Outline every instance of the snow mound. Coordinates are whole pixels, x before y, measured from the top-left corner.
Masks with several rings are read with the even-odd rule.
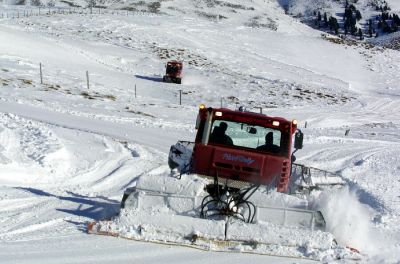
[[[56,173],[61,174],[68,170],[68,161],[69,155],[64,146],[57,136],[47,127],[31,120],[27,120],[12,114],[0,114],[0,163],[2,168],[0,175],[1,178],[6,177],[7,181],[26,182],[31,182],[32,178],[45,179],[40,175],[52,174]],[[10,180],[9,173],[6,168],[10,168],[17,176]]]

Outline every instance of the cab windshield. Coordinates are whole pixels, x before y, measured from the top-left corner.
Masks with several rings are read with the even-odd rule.
[[[212,125],[209,140],[209,144],[216,144],[229,145],[253,149],[261,151],[276,153],[280,152],[282,137],[281,130],[270,128],[231,121],[223,120],[215,120]]]
[[[177,65],[168,65],[167,68],[167,73],[177,73],[179,70],[179,66]]]

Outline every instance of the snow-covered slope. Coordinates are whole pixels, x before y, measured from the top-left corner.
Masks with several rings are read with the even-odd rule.
[[[85,223],[114,214],[124,189],[133,185],[138,176],[166,170],[166,159],[169,146],[179,139],[193,140],[197,105],[202,102],[212,106],[222,105],[234,108],[241,104],[255,111],[260,107],[269,115],[298,119],[305,136],[305,147],[297,156],[299,162],[341,173],[349,182],[351,194],[343,193],[332,195],[337,202],[333,206],[329,199],[320,201],[336,234],[360,248],[366,256],[363,262],[378,263],[398,263],[400,253],[400,208],[399,191],[400,123],[399,52],[392,50],[335,44],[322,38],[320,32],[311,29],[284,13],[281,1],[162,1],[160,13],[115,11],[94,9],[93,15],[82,13],[41,15],[0,19],[0,216],[0,263],[61,263],[96,262],[113,263],[136,260],[148,263],[163,261],[171,263],[187,262],[189,258],[195,263],[253,261],[257,263],[266,262],[266,257],[259,256],[206,253],[185,249],[90,236],[85,233]],[[161,82],[165,62],[170,59],[184,60],[184,78],[181,86]],[[4,5],[0,13],[28,10],[34,13],[37,9]],[[270,263],[294,263],[289,259],[267,258]],[[39,62],[42,66],[44,84],[40,83]],[[86,88],[86,70],[90,78],[90,88]],[[182,105],[179,105],[179,90],[182,90]]]

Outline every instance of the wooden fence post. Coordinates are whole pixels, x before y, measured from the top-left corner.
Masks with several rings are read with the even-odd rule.
[[[87,86],[88,91],[89,89],[89,73],[87,70],[86,72]]]
[[[42,69],[42,65],[40,62],[40,80],[41,84],[43,84],[43,80]]]

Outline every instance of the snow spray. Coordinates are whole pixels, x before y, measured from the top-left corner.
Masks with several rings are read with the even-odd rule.
[[[359,202],[357,195],[354,191],[350,191],[348,187],[346,187],[341,189],[324,192],[314,201],[318,210],[320,210],[324,216],[326,223],[326,230],[334,235],[339,245],[348,246],[359,250],[365,253],[375,254],[379,244],[379,240],[371,222],[372,217],[366,206]]]

